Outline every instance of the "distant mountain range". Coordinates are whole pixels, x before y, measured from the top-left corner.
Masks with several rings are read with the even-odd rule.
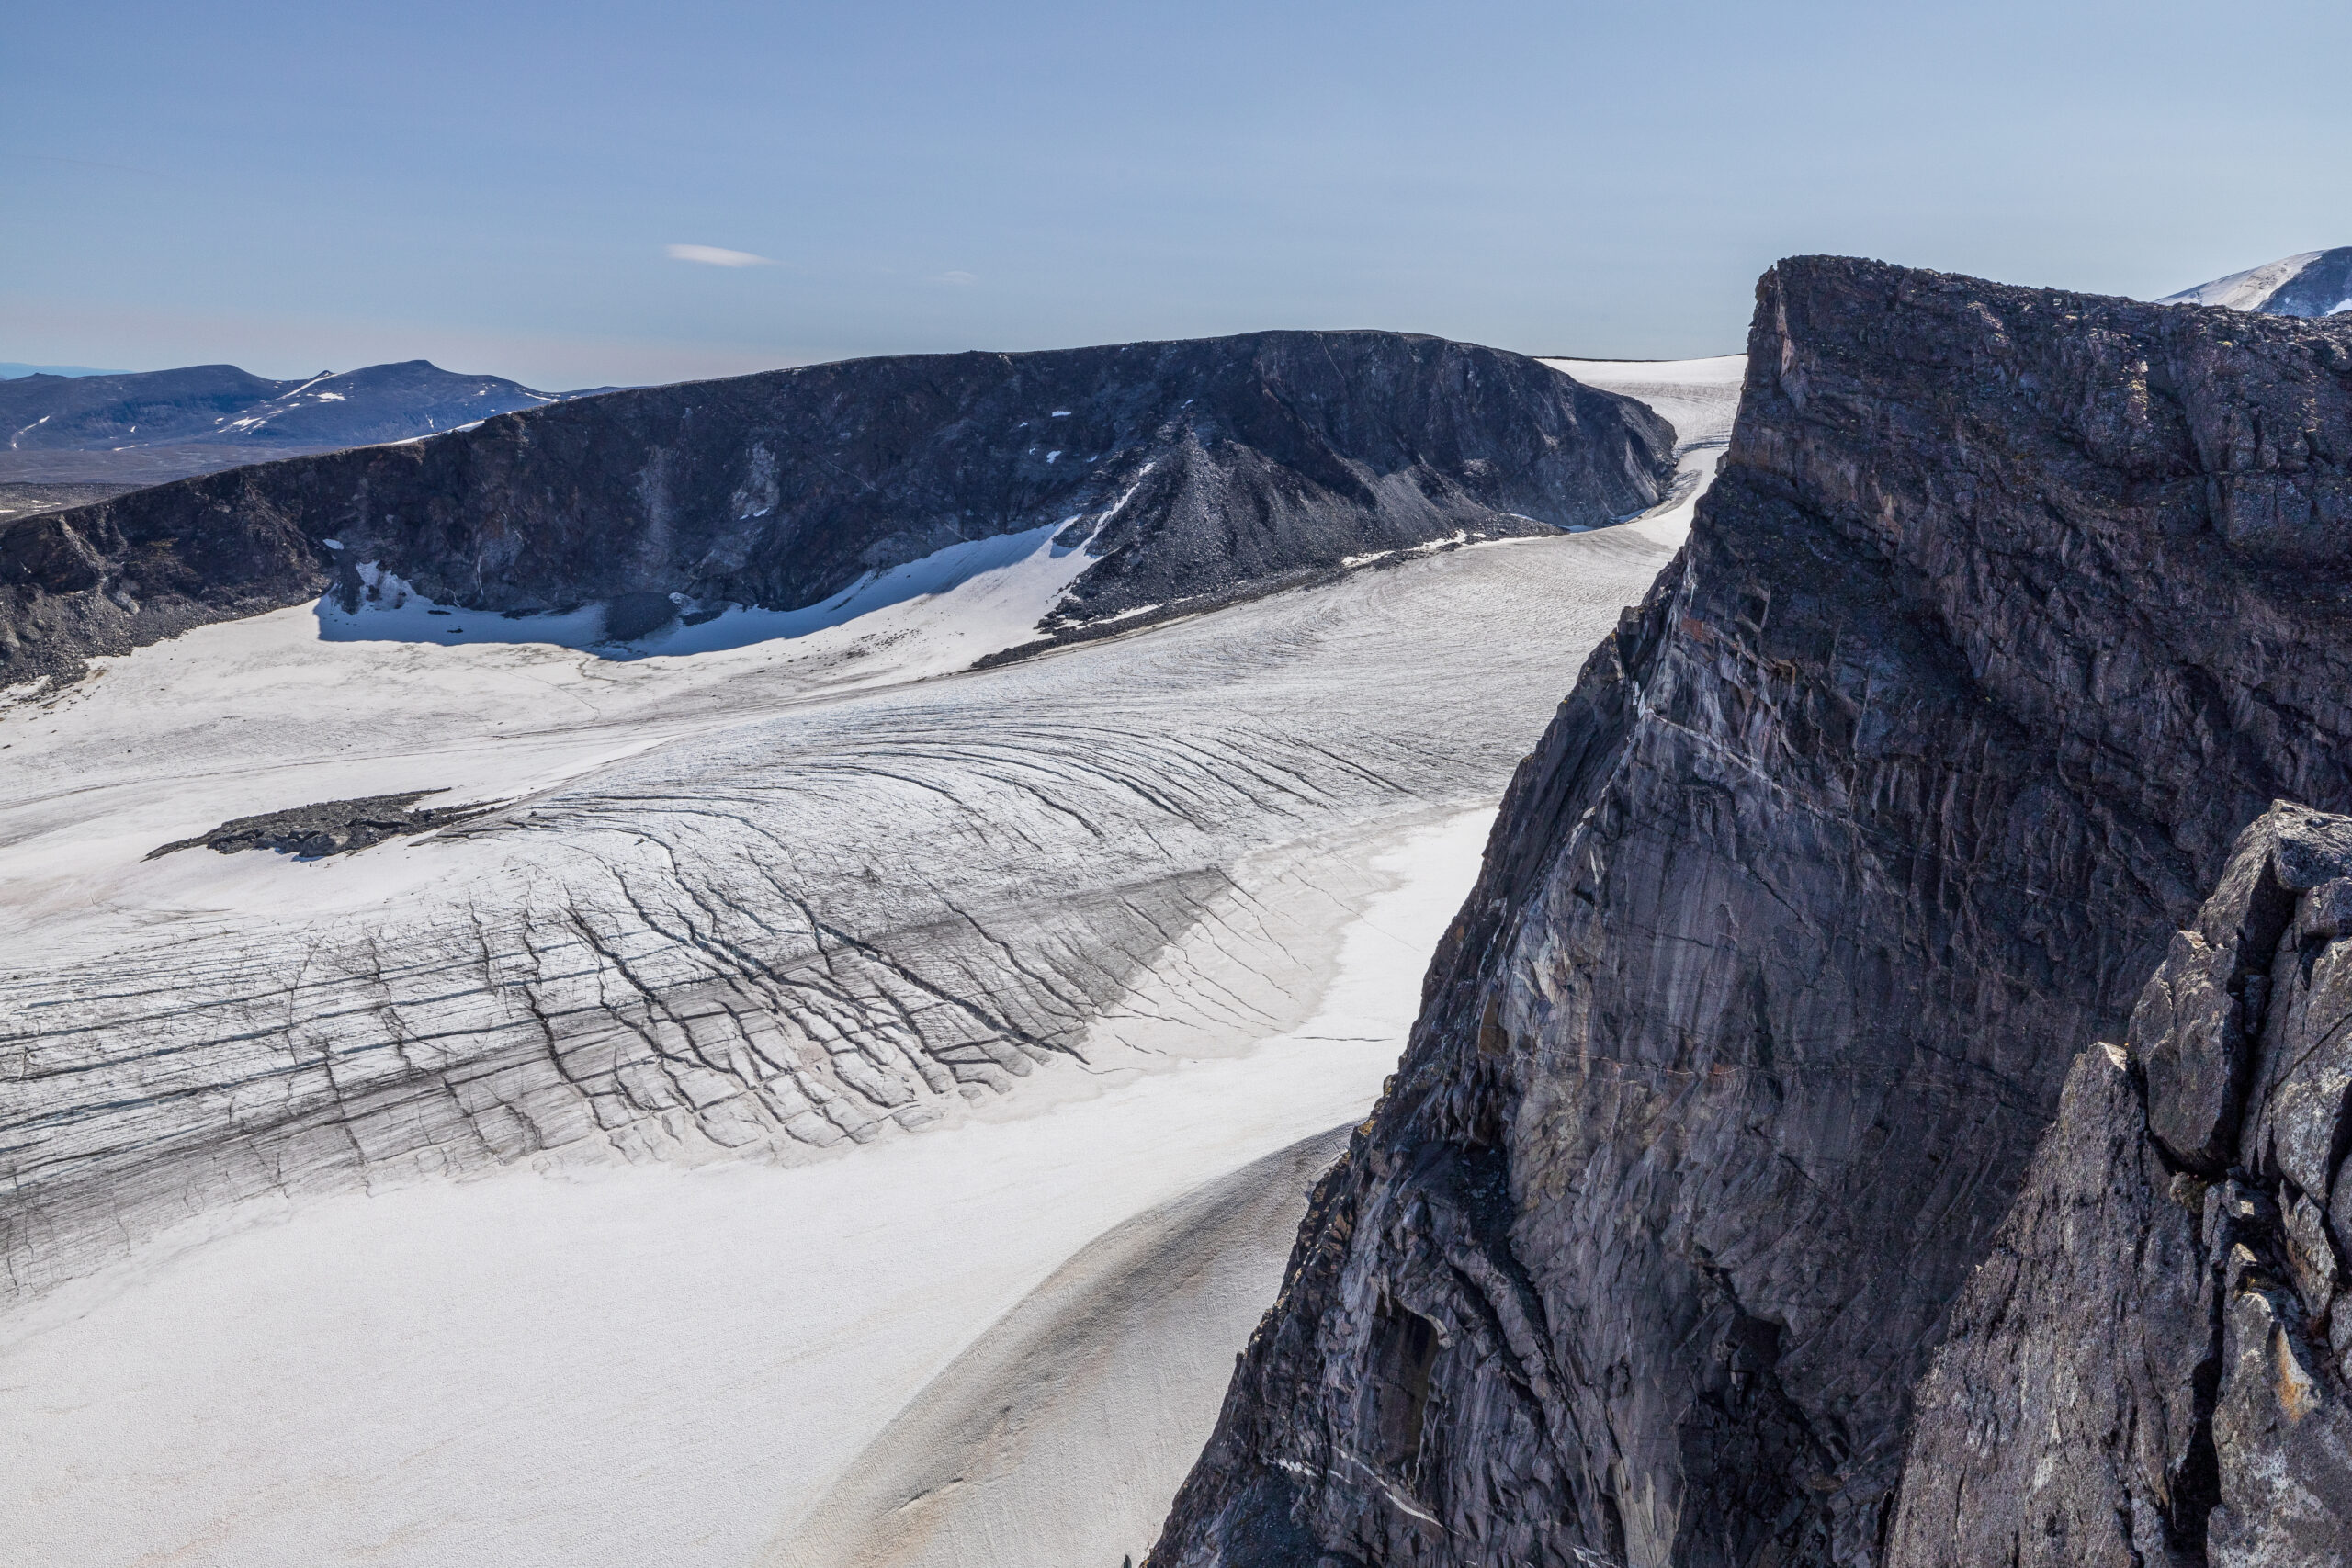
[[[545,393],[497,377],[458,375],[418,359],[291,381],[266,379],[229,365],[198,366],[154,372],[73,375],[38,373],[0,380],[0,481],[149,484],[278,457],[432,435],[501,413],[551,404],[573,394]]]
[[[2159,303],[2222,306],[2261,313],[2309,318],[2352,312],[2352,246],[2300,254],[2237,273],[2164,298]]]

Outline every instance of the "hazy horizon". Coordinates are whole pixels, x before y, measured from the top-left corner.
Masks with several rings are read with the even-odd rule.
[[[150,369],[223,360],[274,378],[413,358],[550,389],[707,377],[873,354],[1050,347],[1289,327],[1412,330],[1548,355],[1667,358],[1738,350],[1756,276],[1781,254],[1835,252],[2036,284],[2152,298],[2291,253],[2351,242],[2352,170],[2300,151],[2340,145],[2346,114],[2330,73],[2352,38],[2352,13],[2309,4],[2258,6],[2221,32],[2204,6],[1994,4],[1954,16],[1817,2],[1786,7],[1373,5],[1349,13],[1218,3],[1182,17],[1039,3],[987,15],[947,6],[409,6],[397,17],[236,5],[211,10],[105,4],[26,14],[0,66],[6,200],[21,237],[0,272],[0,352],[15,361]]]

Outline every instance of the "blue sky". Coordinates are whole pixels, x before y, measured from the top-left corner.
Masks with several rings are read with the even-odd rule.
[[[0,62],[0,359],[147,367],[223,359],[276,376],[412,356],[555,387],[720,374],[870,353],[1046,346],[1290,326],[1377,326],[1442,333],[1532,352],[1665,356],[1739,347],[1756,275],[1781,254],[1838,251],[2035,284],[2154,295],[2299,250],[2352,243],[2352,102],[2339,78],[2352,50],[2352,6],[2330,4],[1778,4],[939,5],[500,4],[119,5],[14,6]],[[678,245],[764,258],[735,266],[672,255]]]

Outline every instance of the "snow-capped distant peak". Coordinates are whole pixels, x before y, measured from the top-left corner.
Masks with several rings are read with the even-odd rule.
[[[2298,254],[2163,298],[2158,303],[2219,306],[2256,312],[2309,318],[2352,312],[2352,246]]]

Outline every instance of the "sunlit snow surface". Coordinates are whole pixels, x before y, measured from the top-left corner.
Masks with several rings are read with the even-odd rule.
[[[1746,367],[1743,354],[1687,360],[1656,361],[1619,361],[1549,358],[1541,361],[1588,385],[1643,400],[1676,427],[1679,447],[1724,445],[1728,440]]]
[[[2324,253],[2316,251],[2298,254],[2231,275],[2159,299],[2157,303],[2182,303],[2253,310]]]
[[[885,571],[870,572],[821,604],[797,610],[767,610],[731,604],[709,607],[709,619],[679,620],[646,637],[621,643],[605,639],[604,607],[594,604],[568,614],[517,616],[473,613],[438,604],[368,562],[359,569],[377,597],[346,613],[331,598],[315,606],[319,637],[328,641],[417,641],[452,648],[487,643],[552,645],[592,651],[606,659],[683,657],[781,640],[797,643],[856,623],[855,638],[879,648],[881,638],[906,642],[913,658],[885,661],[864,673],[865,683],[964,670],[978,656],[1035,638],[1036,623],[1091,564],[1085,518],[960,544]],[[796,651],[830,653],[843,638]],[[704,607],[681,598],[680,610],[693,615]]]
[[[1212,1417],[1235,1351],[1272,1293],[1313,1158],[1282,1149],[1363,1115],[1395,1061],[1430,949],[1473,874],[1484,821],[1588,651],[1679,543],[1688,497],[1634,525],[1372,565],[1342,581],[975,675],[973,657],[1025,638],[1071,565],[1043,533],[894,585],[874,579],[855,616],[631,658],[434,630],[329,641],[335,612],[289,611],[197,632],[119,660],[61,698],[0,715],[0,1102],[10,1133],[9,1308],[0,1319],[0,1514],[27,1562],[254,1564],[1112,1562],[1142,1551]],[[429,788],[511,805],[459,829],[323,861],[149,850],[232,817],[325,799]],[[1280,1202],[1240,1203],[1234,1172],[1264,1157],[1289,1173]]]

